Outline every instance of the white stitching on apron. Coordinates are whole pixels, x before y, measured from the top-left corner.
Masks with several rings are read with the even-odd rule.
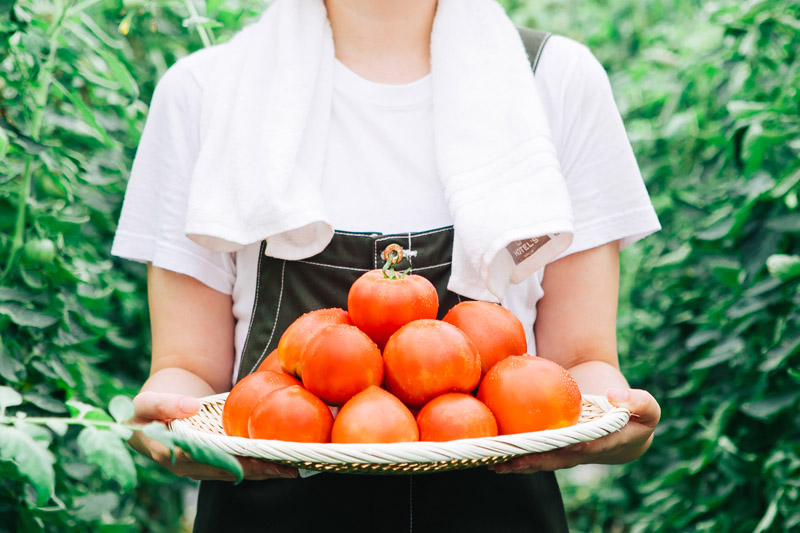
[[[308,261],[299,260],[293,262],[297,263],[301,263],[330,268],[348,270],[355,271],[366,272],[370,269],[366,269],[351,267],[347,267],[341,266]],[[451,264],[451,262],[446,262],[438,264],[421,267],[416,267],[413,269],[414,271],[431,269],[446,266]]]
[[[431,265],[423,267],[417,267],[413,269],[413,270],[417,271],[443,267],[449,265],[453,262],[446,262],[444,263],[437,264],[435,265]]]
[[[251,334],[257,307],[261,277],[261,261],[265,254],[263,253],[259,253],[259,258],[257,266],[257,278],[256,289],[253,306],[251,312],[251,319],[248,327],[246,341],[241,353],[241,358],[243,358],[251,339]]]
[[[374,232],[370,233],[358,233],[343,231],[334,230],[334,234],[337,234],[347,236],[353,236],[370,237],[374,238],[378,236],[383,235],[382,234]]]
[[[327,264],[309,261],[301,260],[297,260],[296,263],[301,263],[331,268],[346,270],[358,271],[363,272],[367,272],[369,269],[358,268]]]
[[[413,476],[409,476],[409,533],[413,532]]]
[[[450,231],[454,228],[451,227],[442,228],[433,230],[420,233],[415,233],[411,232],[392,235],[383,236],[377,240],[381,241],[383,240],[398,239],[405,235],[412,235],[413,233],[413,238],[416,238],[424,236],[431,235],[438,233]]]
[[[278,318],[281,306],[282,297],[284,289],[284,275],[286,263],[286,260],[282,260],[281,283],[277,306],[272,331],[264,349],[249,373],[253,373],[263,360],[277,328]]]

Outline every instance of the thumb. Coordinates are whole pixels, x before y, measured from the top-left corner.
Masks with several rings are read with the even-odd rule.
[[[138,394],[133,400],[135,414],[130,422],[137,423],[146,423],[156,420],[164,421],[192,416],[200,410],[202,404],[195,398],[185,395],[170,393],[160,393],[149,391],[145,391]]]
[[[611,404],[620,407],[626,408],[631,411],[632,416],[636,418],[636,422],[654,428],[658,423],[660,419],[661,411],[659,404],[651,394],[644,390],[638,389],[609,388],[606,392],[606,396]]]

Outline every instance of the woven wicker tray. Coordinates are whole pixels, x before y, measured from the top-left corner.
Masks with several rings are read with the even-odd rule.
[[[507,461],[519,455],[547,451],[600,438],[618,430],[627,424],[630,414],[628,410],[612,406],[604,397],[584,395],[581,418],[577,424],[569,427],[528,433],[442,442],[432,442],[357,444],[326,444],[290,442],[226,436],[221,426],[221,413],[227,393],[201,398],[203,406],[199,413],[189,418],[171,421],[170,429],[181,436],[236,455],[252,457],[298,468],[305,471],[372,474],[395,474],[424,473],[492,465]]]

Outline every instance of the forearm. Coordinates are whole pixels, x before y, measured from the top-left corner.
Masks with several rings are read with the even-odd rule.
[[[199,376],[185,369],[181,368],[170,367],[161,369],[152,374],[142,387],[141,392],[175,393],[199,398],[221,392],[214,389],[209,383]]]
[[[610,388],[628,388],[629,386],[625,378],[617,367],[604,361],[594,360],[588,360],[567,368],[570,373],[578,384],[580,389],[583,394],[604,395],[606,390]]]

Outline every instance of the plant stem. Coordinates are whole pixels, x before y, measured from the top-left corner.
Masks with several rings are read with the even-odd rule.
[[[7,276],[16,261],[23,244],[23,240],[26,210],[31,182],[31,166],[33,157],[32,154],[27,154],[26,163],[22,181],[18,192],[19,198],[19,203],[17,211],[14,234],[8,260],[0,276],[0,282]]]
[[[200,37],[204,47],[208,47],[212,45],[212,41],[206,28],[200,24],[196,24],[195,27]],[[195,18],[199,18],[199,14],[196,8],[191,0],[185,0],[185,3],[190,16],[190,17]]]
[[[102,1],[103,0],[87,0],[83,2],[72,7],[67,10],[67,14],[72,15],[83,12],[89,7],[93,5]]]
[[[33,94],[34,108],[31,123],[31,138],[38,143],[39,139],[50,88],[50,73],[54,67],[58,48],[57,41],[59,32],[72,0],[63,4],[58,16],[54,19],[47,31],[49,38],[49,49],[48,56],[38,76],[38,90]],[[31,189],[33,154],[27,153],[25,168],[18,193],[18,202],[14,234],[7,262],[0,276],[0,281],[6,278],[15,264],[23,244],[27,206]]]
[[[132,426],[112,421],[97,420],[82,418],[43,417],[27,417],[19,418],[15,416],[5,416],[0,416],[0,424],[12,424],[15,422],[26,422],[36,424],[59,423],[69,425],[76,425],[91,426],[105,428],[121,428],[127,430],[137,430],[136,426]]]

